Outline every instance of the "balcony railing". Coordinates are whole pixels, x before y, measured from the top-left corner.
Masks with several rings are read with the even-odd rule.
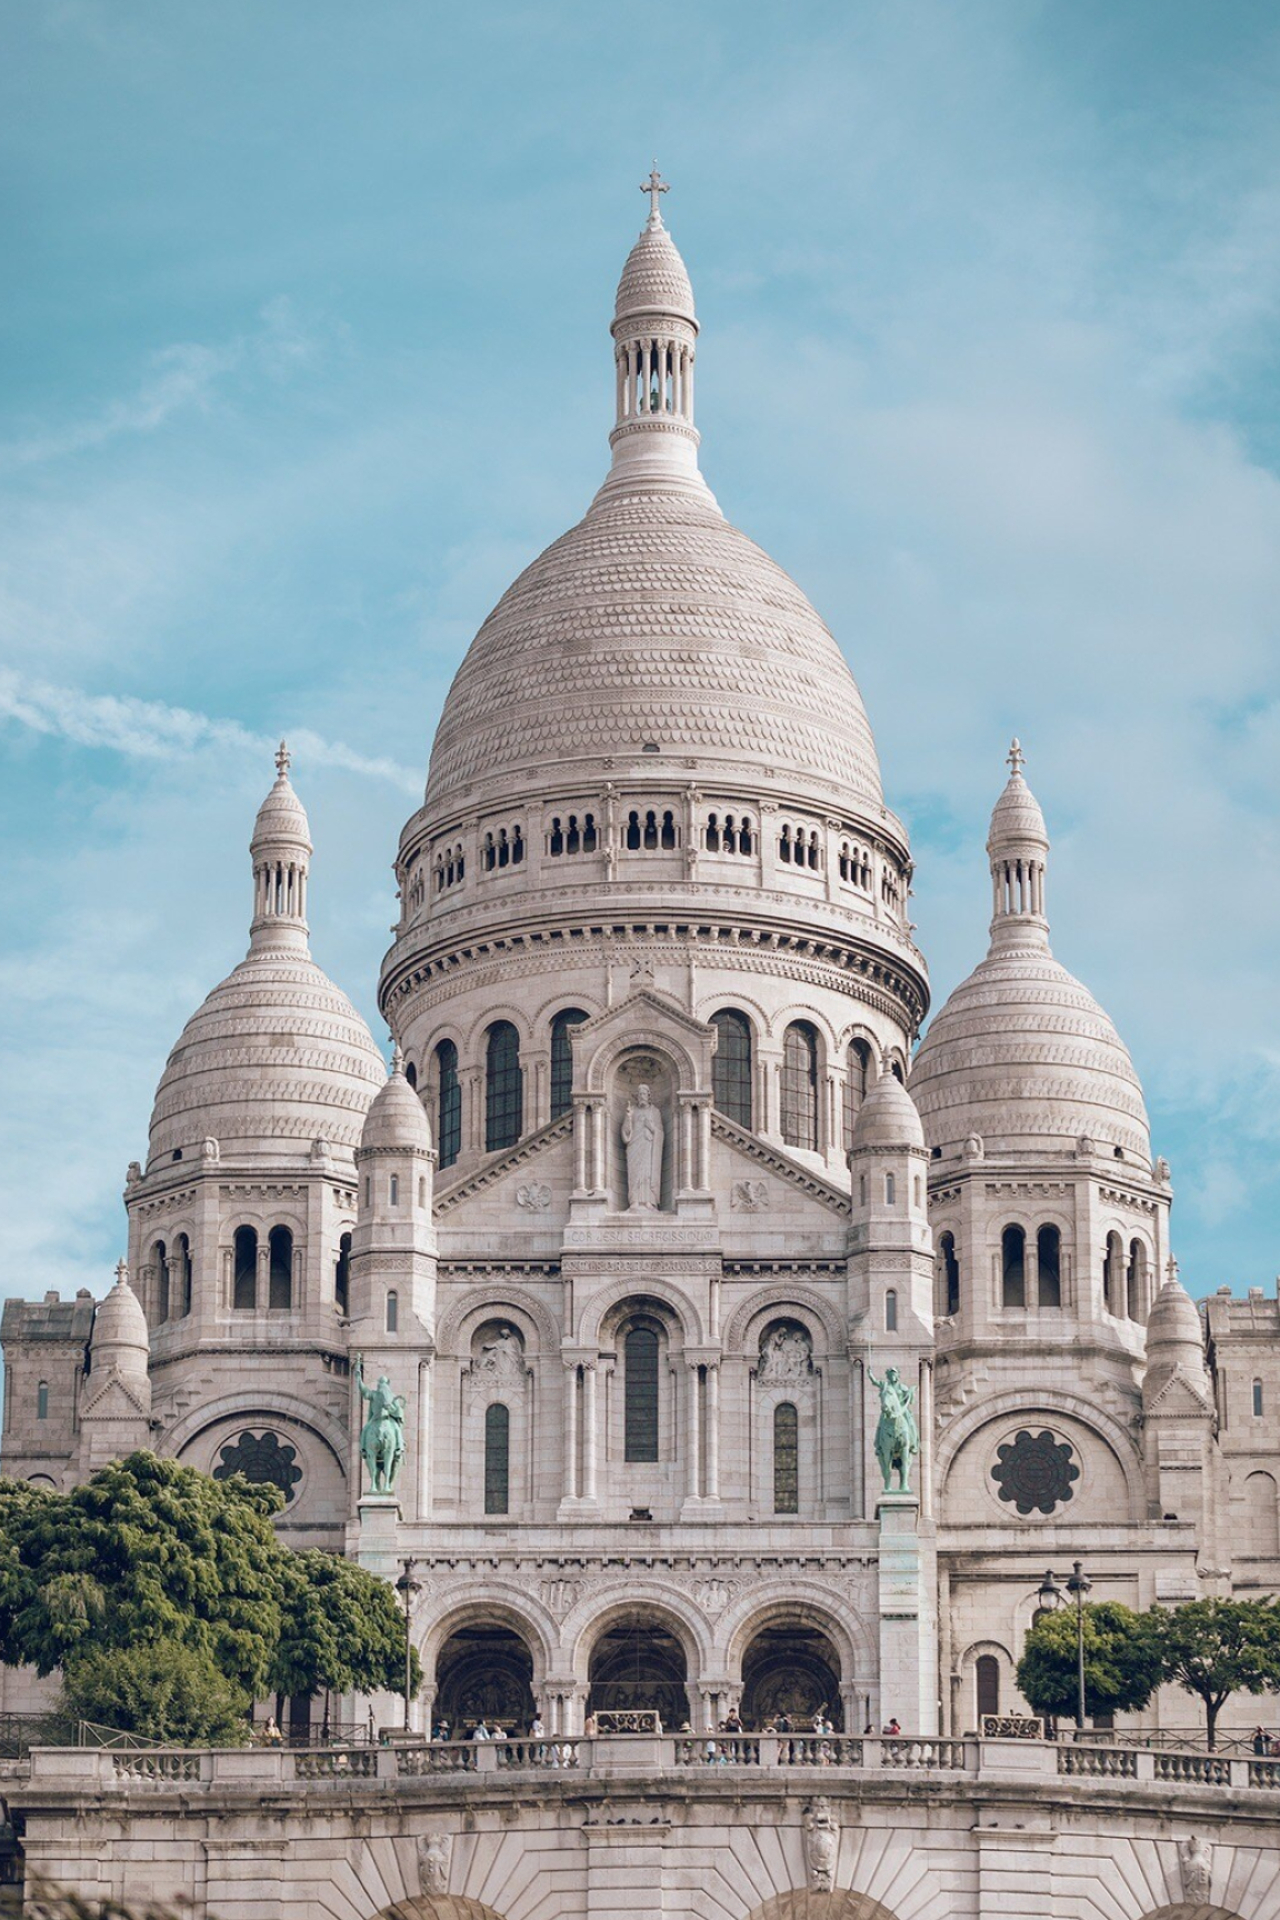
[[[1059,1777],[1140,1786],[1251,1789],[1280,1793],[1280,1760],[1064,1742],[911,1736],[856,1737],[837,1734],[734,1734],[711,1732],[437,1742],[403,1740],[384,1746],[347,1745],[317,1750],[279,1748],[110,1750],[37,1748],[31,1755],[31,1781],[72,1791],[250,1788],[313,1791],[359,1790],[363,1783],[417,1782],[454,1775],[501,1778],[562,1773],[605,1781],[671,1773],[713,1784],[719,1778],[767,1777],[781,1771],[814,1775],[852,1773],[864,1780],[904,1773],[1016,1779],[1031,1788]]]

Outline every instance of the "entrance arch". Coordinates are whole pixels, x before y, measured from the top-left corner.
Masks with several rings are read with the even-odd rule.
[[[896,1920],[895,1913],[871,1896],[850,1890],[820,1891],[795,1889],[774,1896],[748,1914],[747,1920]]]
[[[741,1712],[745,1727],[755,1730],[784,1713],[799,1728],[824,1712],[837,1731],[844,1731],[841,1686],[842,1673],[839,1653],[828,1635],[811,1623],[780,1620],[761,1627],[743,1650]]]
[[[425,1894],[418,1897],[404,1900],[380,1910],[371,1920],[504,1920],[502,1916],[475,1899],[449,1894]]]
[[[597,1637],[591,1648],[588,1669],[588,1713],[657,1711],[665,1729],[678,1728],[690,1720],[687,1650],[665,1618],[647,1610],[638,1609],[614,1618]]]
[[[528,1728],[536,1711],[532,1688],[533,1659],[526,1641],[510,1627],[483,1620],[459,1624],[442,1644],[436,1659],[436,1692],[433,1711],[436,1724],[446,1721],[454,1738],[465,1738],[482,1718],[492,1729],[496,1722],[507,1734],[520,1734]]]

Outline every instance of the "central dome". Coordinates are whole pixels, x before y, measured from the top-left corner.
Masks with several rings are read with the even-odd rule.
[[[438,816],[471,781],[510,780],[523,770],[654,751],[700,772],[767,768],[879,812],[883,802],[877,755],[859,690],[830,632],[794,582],[751,540],[730,526],[705,490],[648,488],[602,493],[589,513],[519,576],[480,630],[453,682],[437,733],[427,783],[427,809]]]

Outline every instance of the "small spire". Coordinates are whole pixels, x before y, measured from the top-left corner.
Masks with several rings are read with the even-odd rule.
[[[116,1286],[129,1287],[129,1270],[127,1262],[123,1258],[118,1262],[115,1273]]]
[[[1180,1275],[1178,1262],[1171,1253],[1166,1262],[1166,1274],[1167,1284],[1174,1285],[1180,1285]]]
[[[275,756],[275,763],[279,777],[283,778],[287,776],[291,763],[291,755],[288,749],[286,741],[282,738]]]
[[[1015,777],[1021,776],[1022,770],[1025,763],[1025,756],[1021,747],[1019,739],[1015,736],[1012,740],[1010,749],[1006,762]]]
[[[641,184],[640,190],[649,194],[651,203],[649,222],[650,227],[661,227],[663,223],[661,218],[659,196],[669,191],[669,185],[662,181],[655,159],[648,181]]]
[[[404,1068],[404,1054],[398,1042],[393,1045],[389,1077],[403,1074]]]

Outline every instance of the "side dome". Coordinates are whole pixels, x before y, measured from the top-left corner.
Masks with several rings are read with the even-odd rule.
[[[161,1076],[151,1117],[148,1171],[178,1157],[196,1157],[205,1138],[217,1140],[220,1158],[238,1163],[280,1159],[282,1148],[306,1164],[316,1140],[323,1138],[351,1162],[367,1109],[384,1076],[384,1063],[367,1026],[346,997],[311,959],[304,910],[311,848],[307,817],[288,780],[288,753],[282,744],[277,781],[257,817],[251,848],[254,868],[254,911],[248,956],[211,993],[183,1029]]]
[[[886,1068],[865,1100],[858,1114],[853,1135],[851,1151],[855,1153],[868,1150],[895,1151],[905,1148],[924,1151],[925,1141],[920,1115],[911,1095],[890,1069]]]
[[[995,905],[989,955],[955,991],[931,1021],[912,1068],[912,1087],[928,1144],[941,1157],[959,1153],[970,1136],[981,1138],[988,1153],[1071,1152],[1085,1139],[1150,1168],[1150,1133],[1140,1082],[1121,1038],[1095,998],[1050,954],[1043,893],[1048,843],[1041,813],[1021,776],[1021,753],[1015,741],[1010,780],[995,810],[989,842]]]
[[[1203,1359],[1204,1331],[1199,1310],[1175,1274],[1171,1272],[1156,1297],[1148,1317],[1146,1346],[1148,1361],[1185,1354],[1194,1355],[1198,1361]]]
[[[114,1370],[124,1376],[146,1379],[148,1370],[149,1334],[142,1305],[130,1286],[127,1265],[122,1260],[117,1267],[115,1284],[95,1309],[90,1345],[94,1370],[104,1372]]]
[[[388,1075],[367,1111],[360,1141],[360,1154],[394,1151],[433,1152],[431,1130],[422,1102],[405,1077],[402,1051],[396,1045]]]

